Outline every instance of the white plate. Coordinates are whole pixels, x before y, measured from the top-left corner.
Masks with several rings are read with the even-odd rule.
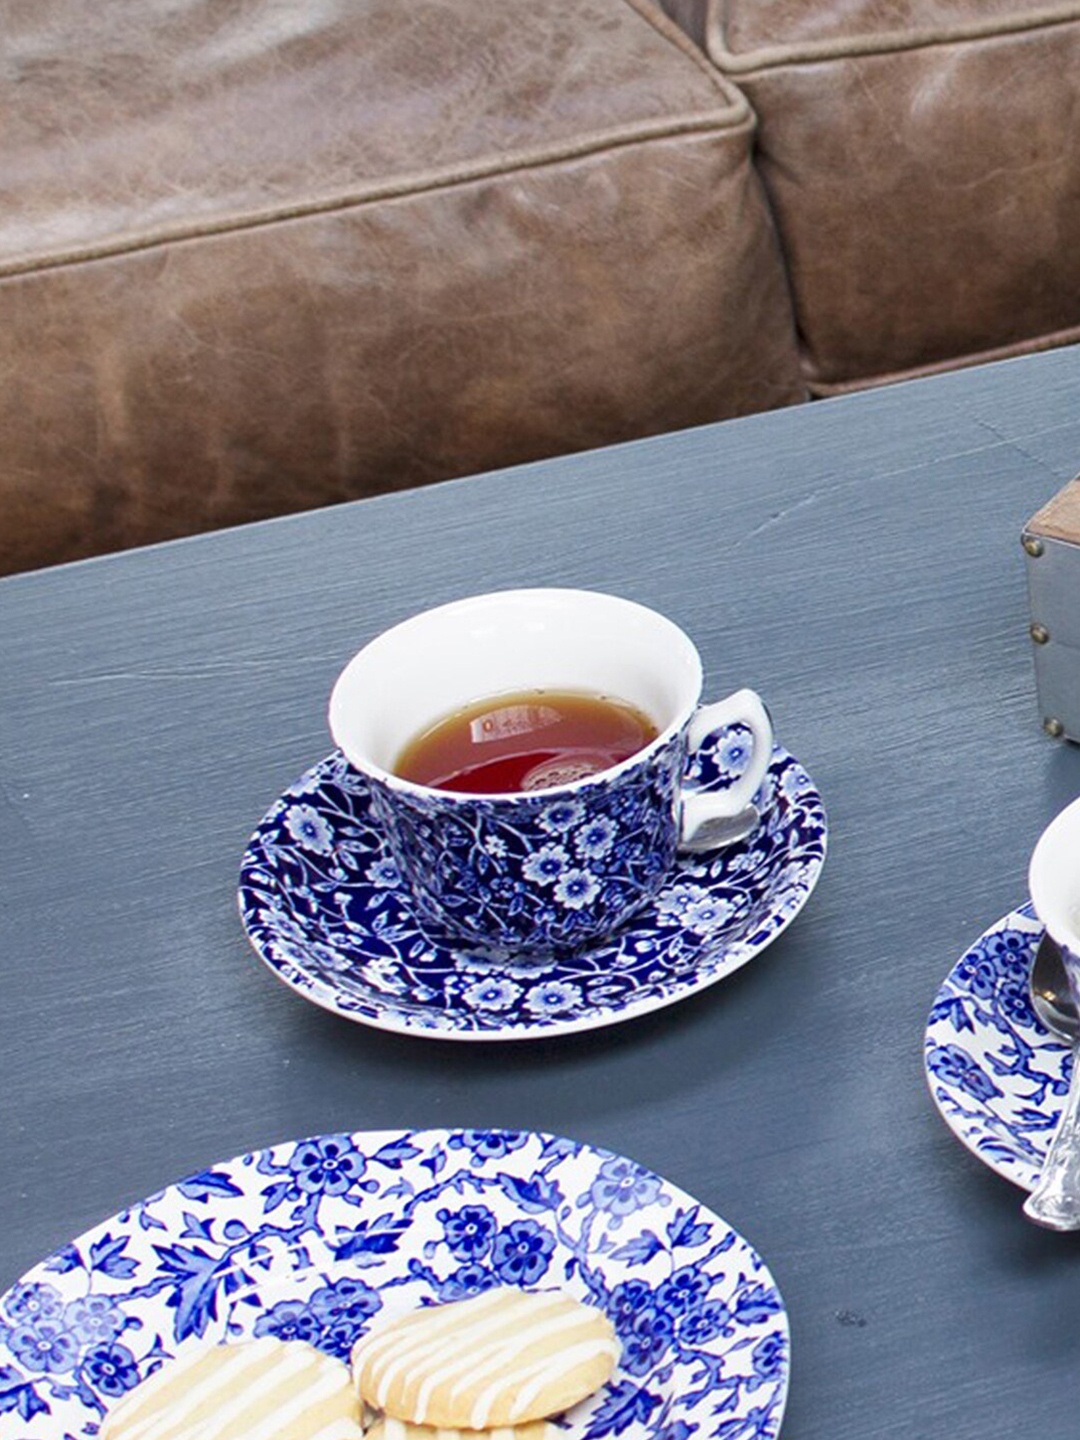
[[[1071,1063],[1070,1048],[1047,1030],[1035,1014],[1029,997],[1029,980],[1035,952],[1044,932],[1028,904],[993,924],[960,959],[940,989],[929,1018],[923,1049],[927,1080],[940,1113],[958,1138],[994,1171],[1029,1191],[1037,1182],[1068,1088]]]
[[[279,979],[303,997],[344,1017],[386,1030],[464,1040],[533,1038],[610,1025],[673,1003],[714,984],[762,952],[798,915],[816,884],[825,857],[827,826],[821,798],[801,764],[778,747],[760,793],[765,818],[751,836],[715,855],[682,856],[654,902],[609,940],[549,961],[512,964],[483,957],[445,935],[421,927],[371,810],[366,782],[336,751],[310,770],[271,807],[249,844],[241,869],[239,897],[241,916],[253,948]],[[725,788],[738,773],[748,751],[736,727],[700,757],[694,779],[700,789]]]
[[[442,1130],[322,1136],[244,1155],[174,1185],[91,1230],[34,1269],[0,1299],[0,1440],[62,1440],[93,1436],[107,1408],[161,1363],[194,1344],[267,1334],[302,1339],[342,1358],[375,1320],[499,1284],[559,1289],[606,1310],[617,1328],[623,1355],[610,1383],[565,1416],[567,1440],[683,1440],[693,1434],[768,1440],[779,1432],[789,1377],[789,1331],[782,1299],[763,1261],[735,1231],[688,1195],[628,1159],[564,1139],[527,1132]]]

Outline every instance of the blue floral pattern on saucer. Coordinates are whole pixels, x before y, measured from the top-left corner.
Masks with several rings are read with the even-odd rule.
[[[307,1341],[342,1359],[373,1323],[427,1304],[467,1297],[497,1284],[562,1290],[610,1315],[621,1343],[621,1359],[610,1382],[560,1421],[566,1440],[686,1440],[695,1433],[738,1440],[773,1440],[780,1428],[788,1388],[790,1331],[781,1297],[762,1259],[734,1230],[692,1198],[631,1160],[564,1139],[529,1132],[460,1130],[327,1135],[282,1144],[213,1166],[120,1213],[55,1253],[0,1298],[0,1440],[91,1440],[108,1408],[168,1359],[195,1343],[237,1340],[268,1334]]]
[[[1029,995],[1029,978],[1037,946],[1044,932],[1029,904],[997,921],[960,959],[940,989],[929,1017],[924,1044],[925,1068],[934,1102],[956,1136],[994,1171],[1029,1191],[1036,1185],[1068,1088],[1072,1065],[1069,1047],[1045,1028],[1033,1010]]]
[[[372,812],[368,784],[337,751],[306,772],[270,809],[249,844],[241,871],[238,904],[254,950],[283,982],[309,1000],[350,1019],[388,1030],[466,1040],[522,1038],[596,1028],[661,1008],[711,985],[749,961],[781,933],[802,909],[818,878],[826,850],[826,818],[820,796],[798,761],[777,746],[758,800],[764,818],[750,837],[717,853],[682,856],[654,899],[609,939],[546,959],[515,962],[488,955],[421,923]],[[730,786],[749,756],[745,739],[735,727],[697,758],[689,780],[701,789]]]

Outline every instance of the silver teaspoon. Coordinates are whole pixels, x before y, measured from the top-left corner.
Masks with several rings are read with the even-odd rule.
[[[1030,981],[1031,997],[1036,1014],[1047,1028],[1069,1042],[1072,1048],[1072,1076],[1067,1097],[1037,1184],[1024,1203],[1024,1213],[1037,1224],[1059,1231],[1080,1230],[1080,1015],[1071,994],[1059,946],[1045,934],[1038,947]]]

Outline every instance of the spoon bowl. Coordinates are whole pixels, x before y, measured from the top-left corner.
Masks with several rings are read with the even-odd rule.
[[[1080,1036],[1080,1011],[1073,999],[1060,948],[1045,932],[1037,950],[1030,981],[1030,988],[1033,1007],[1038,1017],[1047,1028],[1073,1044]]]

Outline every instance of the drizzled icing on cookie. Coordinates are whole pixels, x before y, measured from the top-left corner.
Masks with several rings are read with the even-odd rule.
[[[491,1290],[469,1300],[419,1311],[394,1321],[358,1343],[352,1355],[362,1397],[381,1410],[417,1424],[456,1425],[472,1429],[512,1425],[565,1408],[598,1387],[611,1373],[618,1351],[613,1329],[602,1313],[559,1292],[526,1292],[507,1287]]]
[[[379,1418],[365,1433],[367,1440],[479,1440],[475,1432],[454,1428],[416,1427],[407,1422],[387,1416]],[[560,1432],[555,1425],[542,1420],[516,1427],[510,1426],[490,1428],[484,1431],[483,1440],[558,1440]]]
[[[360,1440],[359,1405],[345,1365],[305,1344],[265,1337],[243,1344],[199,1347],[167,1364],[125,1397],[103,1422],[100,1440]]]

